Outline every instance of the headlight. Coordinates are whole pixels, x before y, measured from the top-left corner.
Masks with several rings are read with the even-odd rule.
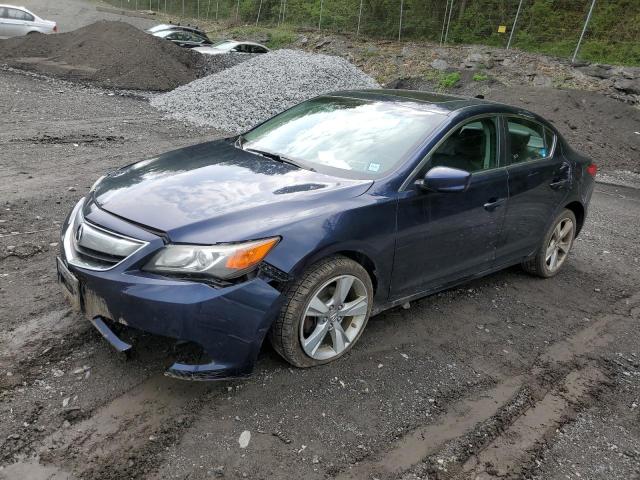
[[[192,245],[167,245],[161,250],[144,266],[144,270],[153,272],[201,275],[215,277],[221,279],[228,279],[240,276],[254,269],[280,240],[279,236],[266,239],[237,244],[215,245],[210,246]]]

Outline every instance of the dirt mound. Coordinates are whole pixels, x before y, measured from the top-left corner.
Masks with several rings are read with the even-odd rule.
[[[32,34],[0,41],[0,63],[72,81],[88,82],[103,87],[140,90],[167,91],[198,78],[201,60],[199,54],[176,46],[168,41],[154,37],[126,23],[109,21],[101,21],[71,32],[53,35]]]

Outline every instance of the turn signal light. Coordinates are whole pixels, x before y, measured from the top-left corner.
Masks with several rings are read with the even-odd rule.
[[[277,237],[264,240],[264,241],[254,243],[245,248],[239,249],[231,256],[226,260],[226,268],[240,270],[252,267],[254,265],[260,262],[278,242],[279,238]]]
[[[591,163],[586,169],[587,173],[593,177],[595,178],[596,175],[598,170],[597,166],[595,163]]]

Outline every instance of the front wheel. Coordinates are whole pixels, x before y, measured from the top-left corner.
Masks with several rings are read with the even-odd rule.
[[[531,274],[545,278],[551,277],[557,274],[565,262],[572,247],[576,232],[576,227],[577,223],[574,213],[568,209],[564,209],[556,218],[544,238],[537,252],[532,258],[525,260],[522,264],[524,270]]]
[[[373,293],[372,282],[366,270],[353,260],[340,256],[334,256],[323,260],[310,267],[300,280],[291,285],[285,293],[287,300],[279,317],[270,331],[270,340],[276,351],[291,364],[298,367],[309,367],[327,363],[337,359],[350,350],[360,337],[367,323],[371,310]]]

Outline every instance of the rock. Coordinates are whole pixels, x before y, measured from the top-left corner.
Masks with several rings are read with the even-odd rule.
[[[78,419],[82,417],[83,415],[82,409],[79,407],[71,407],[62,411],[61,414],[63,418],[68,421],[73,421]]]
[[[610,65],[594,64],[585,66],[577,67],[577,69],[586,75],[602,79],[606,79],[610,78],[614,73],[614,71]]]
[[[625,93],[632,94],[640,95],[640,79],[626,79],[616,79],[614,83],[614,88]]]
[[[215,477],[223,477],[224,475],[224,467],[222,466],[218,466],[213,469],[213,473]]]
[[[536,74],[538,75],[535,75],[532,82],[534,86],[539,87],[551,87],[553,84],[553,79],[547,76],[543,75]]]
[[[431,67],[437,70],[443,71],[448,69],[449,68],[449,64],[444,60],[440,59],[436,59],[431,62]]]
[[[73,192],[77,191],[76,190],[76,188],[72,186],[70,187],[68,187],[68,191]]]
[[[308,37],[304,36],[302,36],[299,41],[300,45],[304,46],[308,44],[309,40]]]
[[[316,50],[317,49],[320,49],[327,45],[331,43],[331,40],[329,39],[323,39],[315,45]]]
[[[318,464],[320,462],[319,457],[318,455],[314,455],[312,458],[312,463],[314,464]]]
[[[240,448],[245,449],[249,444],[251,438],[251,434],[250,431],[246,430],[241,433],[241,434],[238,440],[238,442],[240,446]]]

